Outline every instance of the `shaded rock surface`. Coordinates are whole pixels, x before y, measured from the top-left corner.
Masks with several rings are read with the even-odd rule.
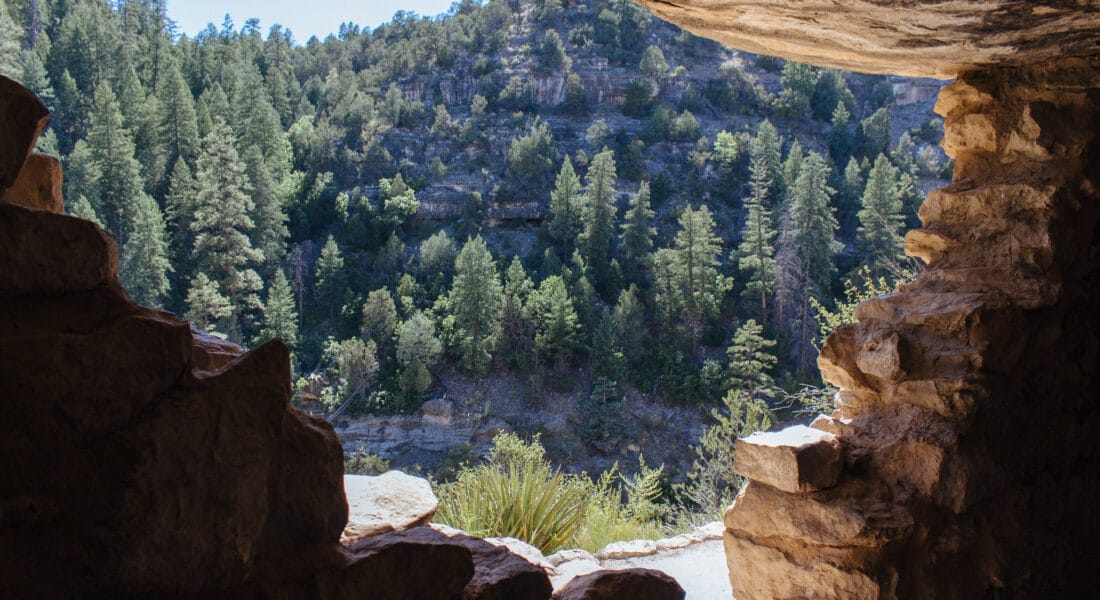
[[[16,204],[60,214],[64,213],[62,194],[62,166],[57,158],[35,153],[29,155],[12,187],[0,193],[0,202]]]
[[[344,486],[348,502],[348,521],[342,536],[346,541],[393,531],[399,531],[428,524],[438,508],[438,502],[427,480],[397,471],[391,471],[378,476],[344,475]]]
[[[441,524],[432,524],[432,529],[470,552],[475,568],[474,574],[460,596],[465,600],[545,600],[551,597],[552,588],[548,570],[554,568],[544,560],[538,549],[513,538],[493,538],[481,539],[472,537],[459,530]]]
[[[0,74],[0,135],[3,143],[0,143],[0,193],[12,186],[16,181],[25,161],[32,151],[39,136],[49,122],[49,116],[47,108],[35,95],[18,83]]]
[[[634,600],[683,600],[685,592],[675,580],[666,574],[652,569],[634,568],[619,570],[602,570],[576,577],[568,584],[554,595],[555,600],[618,600],[628,598]]]

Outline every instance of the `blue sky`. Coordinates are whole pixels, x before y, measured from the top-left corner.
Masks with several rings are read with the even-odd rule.
[[[423,16],[433,16],[448,10],[453,0],[187,0],[168,0],[168,11],[170,18],[177,22],[180,32],[192,36],[211,22],[219,29],[225,14],[229,12],[238,30],[248,18],[260,18],[261,31],[265,33],[276,22],[292,30],[297,43],[304,44],[313,34],[322,39],[329,34],[337,31],[341,22],[351,21],[362,26],[372,28],[391,19],[392,15],[399,10],[414,12]]]

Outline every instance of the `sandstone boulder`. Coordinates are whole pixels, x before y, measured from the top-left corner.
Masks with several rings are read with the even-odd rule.
[[[343,475],[349,510],[348,521],[343,534],[345,541],[372,536],[391,531],[400,531],[428,524],[438,508],[438,502],[427,480],[397,471],[391,471],[377,476]]]
[[[683,588],[669,575],[657,570],[640,568],[619,570],[601,570],[576,577],[554,595],[555,600],[681,600],[686,596]]]
[[[736,445],[734,471],[750,480],[762,482],[789,493],[799,493],[827,488],[836,484],[842,468],[842,453],[838,439],[830,433],[805,426],[795,426],[776,432],[762,432],[737,440]]]
[[[21,85],[0,74],[0,131],[3,137],[0,146],[0,192],[12,186],[16,181],[39,136],[49,122],[48,109],[34,94]]]
[[[0,193],[0,203],[10,203],[60,214],[64,213],[62,190],[63,181],[61,163],[57,158],[35,153],[29,156],[12,187]]]

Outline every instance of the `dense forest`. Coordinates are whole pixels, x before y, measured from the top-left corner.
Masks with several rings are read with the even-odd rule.
[[[198,327],[248,347],[279,336],[293,349],[297,402],[325,415],[414,412],[449,373],[516,372],[535,398],[543,389],[576,388],[586,419],[584,436],[598,451],[614,449],[625,387],[649,390],[667,402],[723,408],[715,417],[744,421],[753,403],[774,408],[807,385],[818,385],[815,359],[822,332],[848,317],[853,299],[888,288],[915,268],[901,252],[901,234],[914,220],[921,193],[950,171],[938,146],[942,126],[923,105],[908,111],[896,102],[891,81],[734,52],[660,22],[627,0],[462,0],[436,19],[403,12],[373,31],[346,23],[335,36],[300,43],[278,24],[264,32],[255,18],[238,27],[229,17],[191,38],[176,31],[161,0],[0,0],[0,70],[34,90],[51,107],[52,122],[38,149],[64,160],[66,210],[109,229],[119,244],[122,282],[137,301],[183,314]]]

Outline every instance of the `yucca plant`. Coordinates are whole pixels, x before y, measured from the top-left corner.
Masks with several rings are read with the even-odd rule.
[[[537,547],[546,555],[555,552],[572,539],[584,521],[589,499],[588,492],[591,485],[585,485],[585,481],[552,469],[537,438],[529,444],[510,433],[500,433],[494,439],[494,449],[487,464],[465,469],[454,482],[440,486],[437,490],[440,502],[436,517],[441,522],[481,537],[497,536],[518,538]]]

